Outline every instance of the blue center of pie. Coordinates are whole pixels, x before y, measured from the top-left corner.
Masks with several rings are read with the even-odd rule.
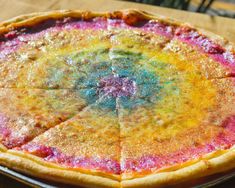
[[[159,82],[159,78],[154,71],[147,66],[137,62],[143,61],[149,63],[147,58],[140,54],[117,50],[119,51],[114,51],[110,56],[110,51],[106,50],[101,50],[103,51],[98,51],[86,53],[82,53],[82,57],[76,58],[80,61],[82,65],[80,66],[81,74],[77,83],[77,88],[83,88],[79,91],[82,98],[86,99],[88,105],[95,104],[100,107],[112,110],[116,110],[119,105],[126,109],[131,109],[140,106],[153,104],[157,100],[161,87]]]

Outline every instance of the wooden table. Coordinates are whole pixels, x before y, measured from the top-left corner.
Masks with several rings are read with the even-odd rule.
[[[223,36],[231,41],[235,43],[235,19],[224,18],[205,15],[201,14],[193,13],[171,9],[163,8],[147,5],[126,2],[122,1],[104,0],[19,0],[0,0],[0,5],[1,9],[0,14],[0,21],[2,21],[18,15],[23,14],[39,11],[44,11],[60,9],[79,9],[83,10],[106,11],[122,9],[131,8],[135,8],[151,12],[157,14],[159,14],[186,22],[191,24],[211,31],[215,33]],[[7,178],[3,176],[0,176],[0,188],[17,187],[26,187],[19,184],[14,181]],[[235,183],[234,179],[229,181],[217,187],[224,187],[229,188],[235,187]]]

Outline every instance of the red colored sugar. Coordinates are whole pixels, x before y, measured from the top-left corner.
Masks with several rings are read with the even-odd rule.
[[[15,136],[14,134],[10,128],[8,126],[8,119],[5,115],[0,113],[0,132],[1,142],[6,148],[11,149],[15,147],[19,146],[25,143],[30,140],[30,137],[27,136],[17,135],[17,131]]]
[[[175,37],[176,38],[182,41],[197,47],[203,52],[207,54],[214,59],[219,62],[225,65],[231,67],[235,74],[235,67],[234,69],[235,59],[235,53],[233,52],[226,51],[223,47],[218,44],[217,44],[205,36],[201,34],[195,30],[188,27],[181,27],[177,29],[176,28]]]
[[[80,168],[97,170],[101,170],[109,173],[120,174],[120,165],[117,161],[110,159],[104,159],[92,157],[81,157],[73,156],[66,154],[63,153],[58,149],[54,147],[47,146],[35,143],[30,143],[25,145],[18,149],[25,151],[42,158],[46,161],[55,163],[60,164],[66,167],[71,168]]]

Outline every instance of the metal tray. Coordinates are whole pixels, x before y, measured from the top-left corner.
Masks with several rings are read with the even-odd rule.
[[[15,171],[10,169],[6,167],[0,166],[0,174],[4,175],[16,180],[17,181],[31,187],[38,188],[58,188],[56,187],[65,188],[69,188],[67,187],[69,186],[64,184],[51,182],[32,177]],[[185,183],[183,187],[203,188],[213,187],[214,186],[224,182],[230,179],[235,177],[235,172],[234,170],[221,174],[219,174],[200,179],[193,182],[191,182]],[[173,186],[174,188],[178,187],[182,187],[182,184],[178,186],[176,185]],[[70,186],[68,187],[74,188],[78,186],[76,186]]]

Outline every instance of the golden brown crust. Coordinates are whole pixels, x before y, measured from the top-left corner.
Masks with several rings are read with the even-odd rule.
[[[165,185],[169,185],[193,179],[228,170],[235,167],[235,149],[234,147],[228,150],[222,152],[222,154],[216,156],[212,154],[209,158],[204,158],[198,162],[176,170],[149,175],[141,178],[120,181],[111,179],[112,178],[88,174],[71,170],[59,168],[40,159],[34,156],[29,157],[29,154],[21,155],[17,152],[7,151],[4,146],[0,145],[0,164],[7,166],[25,173],[50,180],[59,181],[65,183],[80,185],[87,187],[159,187]],[[110,13],[98,13],[86,11],[70,10],[62,10],[60,11],[56,11],[41,13],[36,13],[19,16],[4,22],[0,23],[0,34],[22,26],[28,26],[33,25],[41,21],[53,18],[73,17],[87,19],[99,16],[117,18],[121,18],[130,24],[133,22],[144,19],[150,20],[151,19],[155,19],[172,24],[176,26],[188,26],[194,28],[188,24],[178,22],[162,16],[151,15],[151,14],[141,11],[135,10],[127,10],[117,11]],[[216,43],[220,44],[228,50],[234,50],[234,45],[225,39],[210,32],[200,29],[195,29],[200,33],[206,36]]]
[[[193,179],[197,179],[201,177],[206,176],[217,173],[226,171],[235,167],[235,149],[234,147],[230,149],[225,151],[224,151],[222,155],[216,156],[211,155],[209,159],[203,159],[196,163],[179,169],[174,171],[163,172],[146,176],[141,178],[137,178],[129,180],[125,180],[121,181],[122,187],[132,188],[130,187],[136,187],[134,188],[141,187],[160,187],[164,185],[173,185],[181,182],[185,182]]]
[[[14,151],[12,152],[0,153],[0,163],[3,165],[21,172],[29,174],[38,177],[49,180],[53,180],[58,182],[72,184],[76,185],[80,185],[84,187],[120,187],[120,185],[119,181],[104,177],[86,174],[71,170],[63,168],[58,168],[56,165],[50,164],[35,156],[34,155],[34,159],[28,154],[20,155],[20,152]]]

